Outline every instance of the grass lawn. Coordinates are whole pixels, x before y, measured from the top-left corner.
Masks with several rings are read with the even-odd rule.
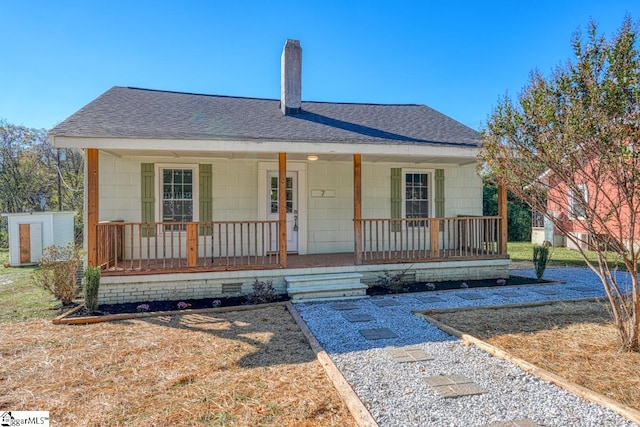
[[[61,305],[55,300],[49,292],[34,285],[30,278],[31,273],[36,267],[5,268],[2,265],[8,261],[8,252],[5,250],[0,250],[0,323],[21,321],[29,319],[53,319],[58,313],[57,308]]]
[[[588,267],[578,251],[568,249],[561,247],[553,247],[551,250],[551,257],[548,266],[565,267]],[[508,249],[508,253],[512,261],[517,262],[525,261],[532,262],[533,254],[533,244],[529,242],[508,242],[507,249]],[[597,263],[597,258],[595,252],[588,252],[589,259]]]

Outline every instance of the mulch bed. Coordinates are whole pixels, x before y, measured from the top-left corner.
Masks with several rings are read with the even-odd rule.
[[[66,317],[103,316],[117,314],[144,312],[163,312],[184,309],[200,309],[251,305],[252,303],[247,296],[235,296],[237,297],[160,301],[142,301],[118,304],[104,304],[100,305],[97,312],[91,313],[84,307]],[[500,287],[537,284],[552,283],[547,281],[538,282],[537,279],[517,276],[511,276],[502,283],[495,279],[457,281],[425,282],[403,283],[401,287],[393,289],[378,285],[370,286],[366,295],[375,296],[402,293],[411,293],[450,290],[465,288]],[[278,295],[275,300],[268,302],[282,302],[290,300],[287,295]],[[65,306],[64,311],[70,310],[74,306]],[[148,305],[148,308],[140,309],[141,304]]]
[[[315,427],[356,425],[296,323],[283,305],[273,305],[249,311],[203,313],[186,310],[183,314],[61,327],[42,320],[0,324],[2,343],[0,347],[0,408],[50,410],[51,425],[116,427],[127,426],[298,426]]]
[[[398,292],[396,292],[388,287],[377,285],[371,285],[367,291],[367,295],[376,296],[397,293],[412,293],[434,291],[453,290],[457,289],[472,288],[499,287],[555,283],[548,281],[539,281],[534,278],[515,276],[511,276],[507,279],[504,279],[504,284],[499,279],[469,280],[460,280],[433,282],[430,283],[426,282],[402,283],[399,287]]]
[[[146,312],[166,312],[184,309],[200,309],[243,306],[252,304],[245,295],[236,297],[218,298],[191,299],[164,301],[145,301],[117,304],[100,304],[97,311],[92,313],[83,306],[80,310],[70,314],[67,317],[108,316],[106,315]],[[268,302],[281,302],[288,301],[289,297],[285,295],[278,295],[275,299]],[[75,306],[65,306],[64,311],[72,310]],[[138,309],[143,303],[149,308]]]

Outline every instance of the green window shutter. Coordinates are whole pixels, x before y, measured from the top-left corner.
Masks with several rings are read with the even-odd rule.
[[[435,193],[434,197],[435,207],[435,217],[440,218],[445,216],[445,194],[444,180],[445,178],[444,173],[444,169],[435,169]]]
[[[155,223],[155,193],[154,184],[155,182],[154,163],[141,163],[141,222],[146,223]],[[142,231],[142,237],[151,237],[155,236],[155,226],[143,226]]]
[[[393,219],[398,219],[402,217],[402,168],[391,168],[391,208],[390,217]],[[391,231],[401,231],[401,222],[391,222]]]
[[[212,206],[212,164],[199,164],[199,222],[207,222],[212,221],[213,217]],[[200,226],[199,233],[201,235],[211,235],[212,231],[210,224],[209,226]]]

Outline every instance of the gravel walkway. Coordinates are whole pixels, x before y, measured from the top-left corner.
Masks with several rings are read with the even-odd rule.
[[[546,269],[545,279],[567,282],[559,285],[541,285],[483,289],[466,289],[350,300],[346,306],[333,302],[296,303],[296,308],[321,344],[380,426],[462,426],[517,425],[495,423],[524,420],[543,426],[635,426],[613,412],[591,403],[527,373],[506,361],[492,356],[473,346],[468,346],[410,313],[414,310],[508,304],[605,296],[602,287],[596,276],[587,268]],[[426,381],[426,377],[461,374],[486,393],[453,398],[442,398]],[[391,347],[408,347],[422,349],[432,359],[401,364],[388,352]],[[369,333],[385,335],[387,327],[397,338],[366,339],[361,330],[383,329]],[[533,270],[512,270],[513,275],[535,277]],[[426,297],[437,297],[442,301],[427,301]],[[380,301],[392,301],[387,307]],[[555,292],[537,293],[542,290]]]

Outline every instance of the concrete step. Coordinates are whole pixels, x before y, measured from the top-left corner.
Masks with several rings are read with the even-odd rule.
[[[366,296],[367,285],[361,283],[362,274],[356,273],[331,273],[329,274],[321,274],[290,276],[285,276],[288,294],[293,301],[327,299],[361,298]]]

